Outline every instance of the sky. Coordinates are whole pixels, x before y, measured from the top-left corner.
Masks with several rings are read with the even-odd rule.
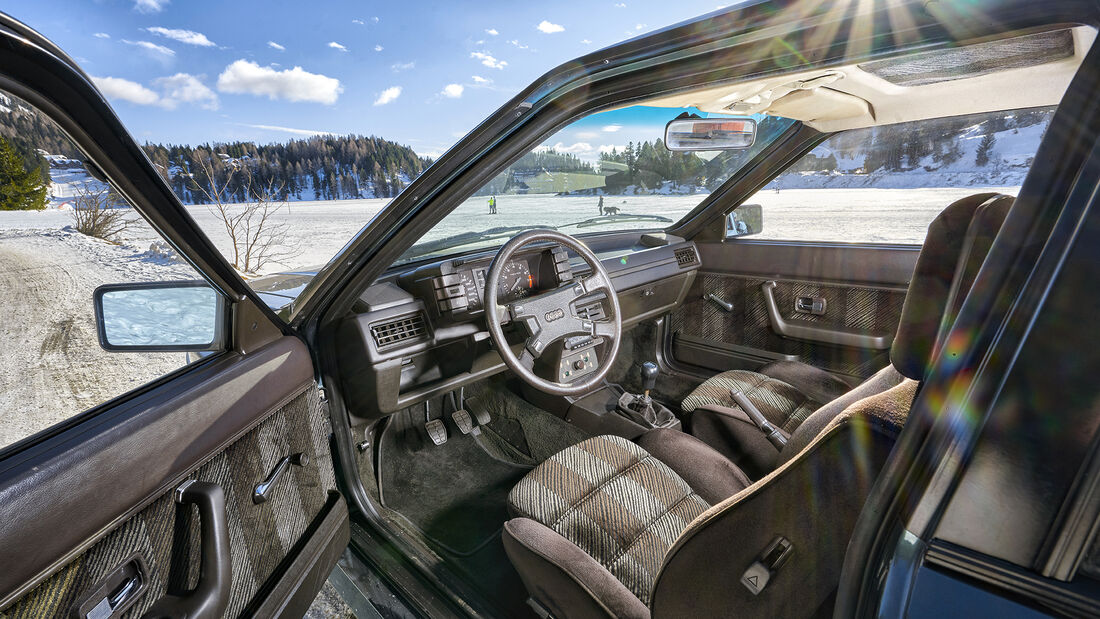
[[[497,1],[407,2],[321,1],[301,3],[249,0],[39,0],[1,9],[52,39],[89,73],[138,142],[189,144],[233,141],[280,142],[319,133],[375,135],[407,145],[423,156],[437,157],[525,86],[559,64],[598,49],[721,8],[714,0],[599,0],[556,2]],[[603,147],[621,145],[644,134],[635,130],[628,112],[615,117],[596,117],[570,128],[560,147],[589,159]],[[641,115],[638,122],[663,127],[663,119]]]

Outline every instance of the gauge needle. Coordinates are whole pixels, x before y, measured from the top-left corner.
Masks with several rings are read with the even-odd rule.
[[[514,291],[515,290],[519,287],[522,282],[522,280],[516,280],[516,281],[510,289],[510,291]]]

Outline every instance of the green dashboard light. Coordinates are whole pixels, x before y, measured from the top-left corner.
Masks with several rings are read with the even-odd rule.
[[[620,263],[624,265],[627,264],[627,256],[626,258],[625,256],[620,258]]]

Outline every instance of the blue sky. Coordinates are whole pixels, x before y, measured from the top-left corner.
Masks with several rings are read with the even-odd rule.
[[[187,143],[239,140],[276,142],[321,132],[375,135],[407,144],[424,156],[437,156],[530,81],[557,65],[587,52],[720,8],[714,0],[597,0],[570,2],[354,2],[348,1],[293,3],[279,1],[113,0],[73,1],[39,0],[4,9],[58,43],[95,79],[138,142]],[[641,136],[612,125],[631,125],[623,114],[573,126],[562,147],[587,144],[591,152]]]

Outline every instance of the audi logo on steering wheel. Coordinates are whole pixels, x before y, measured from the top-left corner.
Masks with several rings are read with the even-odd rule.
[[[563,318],[565,314],[563,309],[558,308],[546,313],[545,313],[544,317],[547,322],[552,322],[557,320]]]

